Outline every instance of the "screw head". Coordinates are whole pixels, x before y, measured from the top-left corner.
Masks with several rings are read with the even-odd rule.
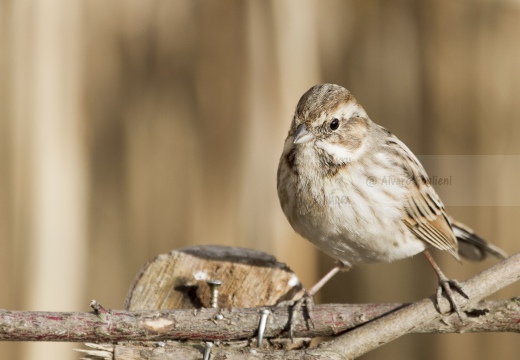
[[[220,280],[207,280],[206,282],[209,286],[214,287],[218,287],[222,285],[222,281]]]

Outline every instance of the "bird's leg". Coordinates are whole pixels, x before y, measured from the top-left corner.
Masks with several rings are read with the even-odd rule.
[[[334,267],[314,285],[312,286],[310,290],[304,292],[303,296],[293,304],[292,308],[289,322],[290,326],[290,336],[293,340],[293,328],[297,321],[295,316],[301,308],[304,303],[305,303],[306,314],[312,325],[314,328],[314,324],[311,316],[313,304],[314,304],[313,297],[334,275],[341,271],[347,271],[351,269],[351,265],[343,263],[338,261]]]
[[[309,297],[313,297],[329,280],[339,272],[342,271],[347,271],[351,269],[351,265],[347,265],[342,262],[336,262],[335,266],[325,275],[315,284],[313,285],[311,289],[306,292]]]
[[[437,307],[440,313],[440,303],[443,291],[444,291],[453,309],[457,314],[462,323],[463,321],[460,308],[453,295],[452,287],[463,296],[467,299],[469,299],[469,297],[464,291],[460,283],[456,280],[451,280],[446,277],[434,260],[430,253],[426,250],[422,251],[436,273],[439,281],[438,283],[439,285],[437,289]]]

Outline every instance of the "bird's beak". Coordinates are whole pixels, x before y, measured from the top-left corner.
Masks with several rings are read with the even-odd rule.
[[[305,125],[304,124],[300,124],[297,128],[294,136],[294,140],[293,143],[296,144],[302,144],[307,142],[313,139],[314,135],[308,131]]]

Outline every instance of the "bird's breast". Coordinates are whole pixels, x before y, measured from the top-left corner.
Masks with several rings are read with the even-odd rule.
[[[349,164],[333,177],[322,177],[317,171],[312,172],[307,169],[303,173],[299,171],[295,181],[296,186],[289,186],[286,190],[291,198],[290,205],[284,211],[295,231],[333,258],[350,263],[391,261],[410,256],[424,250],[424,243],[410,237],[403,223],[403,201],[406,191],[402,186],[380,183],[386,177],[379,168],[379,173],[354,164]]]

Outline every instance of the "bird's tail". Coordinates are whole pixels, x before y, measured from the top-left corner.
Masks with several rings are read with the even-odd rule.
[[[505,259],[508,255],[501,249],[487,242],[474,233],[474,231],[466,226],[451,219],[451,223],[453,231],[458,241],[458,251],[461,256],[470,260],[477,261],[481,261],[485,259],[490,255],[499,259]]]

